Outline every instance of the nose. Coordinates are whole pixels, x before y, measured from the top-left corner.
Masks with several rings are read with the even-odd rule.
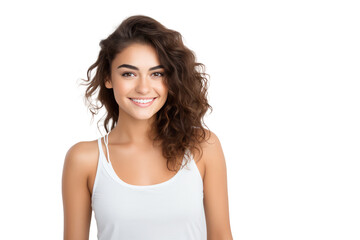
[[[151,86],[150,85],[150,81],[146,75],[139,77],[138,81],[137,82],[135,91],[142,94],[146,94],[151,91],[150,90]]]

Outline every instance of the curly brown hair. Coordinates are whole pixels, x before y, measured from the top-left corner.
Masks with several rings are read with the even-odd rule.
[[[111,75],[111,64],[116,55],[132,43],[138,43],[149,44],[155,49],[165,73],[165,83],[168,88],[168,96],[164,105],[156,114],[156,119],[151,127],[154,133],[148,135],[155,142],[159,142],[162,149],[162,154],[167,160],[167,167],[169,170],[169,165],[181,165],[180,159],[186,154],[188,158],[189,156],[185,149],[189,149],[192,153],[195,149],[202,154],[202,150],[200,143],[206,140],[206,132],[205,127],[208,129],[203,119],[208,109],[213,110],[207,101],[208,78],[210,78],[209,74],[205,73],[205,68],[204,64],[196,62],[195,54],[185,46],[182,40],[182,35],[178,32],[167,28],[152,18],[142,15],[136,15],[127,18],[118,26],[116,30],[105,39],[101,40],[99,44],[101,48],[96,62],[90,66],[87,72],[87,80],[83,79],[82,80],[89,82],[81,85],[88,85],[85,94],[85,101],[89,103],[88,107],[93,117],[104,105],[107,111],[104,125],[105,131],[109,133],[108,126],[111,119],[111,131],[117,123],[119,112],[119,107],[114,96],[113,90],[105,87],[105,79]],[[91,102],[91,98],[98,88],[99,90],[96,100],[100,102],[100,107]],[[91,81],[91,73],[96,67],[96,71],[94,76]],[[212,131],[208,131],[210,135]]]

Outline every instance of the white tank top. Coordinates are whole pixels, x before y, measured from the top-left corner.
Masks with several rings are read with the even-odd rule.
[[[109,163],[106,159],[102,149],[101,138],[98,139],[99,155],[98,165],[92,194],[91,205],[94,212],[98,231],[97,238],[100,240],[207,240],[207,235],[206,222],[203,201],[203,182],[199,171],[191,153],[191,161],[184,167],[186,154],[184,155],[182,168],[170,180],[154,185],[131,185],[121,180],[117,175],[112,166],[109,156],[108,143],[106,133],[104,140],[106,147]]]

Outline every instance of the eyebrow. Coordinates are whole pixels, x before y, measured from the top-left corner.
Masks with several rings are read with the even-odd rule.
[[[139,70],[139,68],[135,66],[127,64],[123,64],[117,67],[117,69],[118,69],[122,67],[129,68],[135,70]],[[160,65],[153,67],[149,68],[149,71],[161,68],[165,68],[161,65]]]

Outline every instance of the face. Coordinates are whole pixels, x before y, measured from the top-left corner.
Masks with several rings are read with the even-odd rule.
[[[134,43],[129,46],[119,53],[116,56],[112,63],[111,70],[111,79],[104,84],[108,88],[113,88],[115,99],[119,106],[119,117],[121,118],[128,117],[140,120],[152,119],[165,103],[167,98],[168,90],[164,82],[164,69],[161,65],[155,50],[152,46],[138,43]]]

